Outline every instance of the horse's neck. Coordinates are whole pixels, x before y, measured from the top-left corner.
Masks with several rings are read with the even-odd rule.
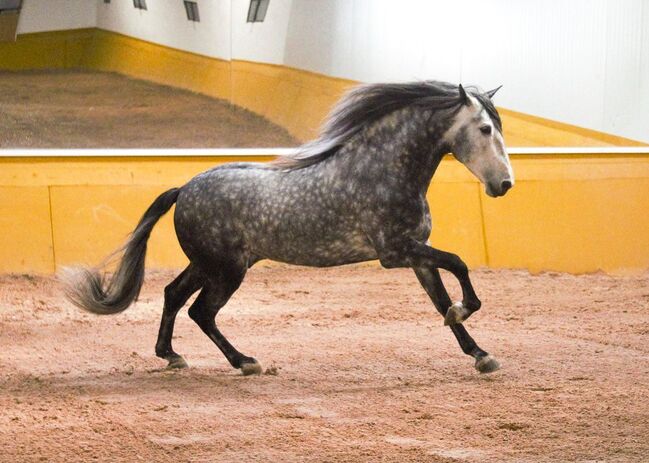
[[[368,128],[347,148],[356,152],[349,156],[341,156],[341,162],[355,164],[362,163],[368,172],[374,172],[378,175],[387,175],[405,188],[412,188],[424,194],[443,156],[447,151],[441,143],[441,134],[430,134],[428,129],[429,117],[421,111],[403,110],[395,112]],[[358,171],[360,166],[350,164],[347,168],[354,168]],[[443,131],[443,125],[435,124],[439,126]]]

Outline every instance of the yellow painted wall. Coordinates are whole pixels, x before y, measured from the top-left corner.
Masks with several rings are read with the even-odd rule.
[[[77,29],[79,30],[59,31],[37,33],[18,35],[16,42],[0,42],[0,69],[13,70],[38,69],[49,68],[54,69],[79,67],[88,51],[96,31],[95,29]]]
[[[514,147],[595,147],[618,146],[648,146],[645,143],[597,131],[534,116],[502,108],[498,108],[503,124],[503,133],[507,146]]]
[[[48,185],[6,185],[12,182],[3,182],[0,186],[0,231],[2,238],[2,244],[0,248],[0,272],[25,273],[31,272],[42,273],[54,273],[54,249],[52,243],[52,229],[50,217],[49,190]]]
[[[230,62],[163,46],[115,33],[97,29],[93,33],[91,45],[84,56],[82,65],[87,68],[99,70],[117,72],[132,77],[186,89],[211,96],[228,100],[231,96]]]
[[[459,163],[451,158],[443,160],[428,193],[434,225],[431,241],[437,247],[459,254],[472,267],[482,266],[527,268],[532,271],[553,270],[581,273],[602,270],[613,273],[635,272],[649,268],[649,216],[643,212],[649,209],[649,153],[641,155],[512,155],[517,179],[516,187],[505,198],[493,199],[485,196],[482,185]],[[6,243],[0,252],[0,272],[27,272],[50,273],[61,266],[77,263],[97,264],[121,244],[135,226],[140,216],[158,194],[173,186],[180,186],[196,174],[217,164],[236,160],[267,161],[270,157],[239,158],[230,157],[45,158],[0,158],[0,228]],[[187,263],[176,241],[170,212],[156,227],[150,242],[146,265],[157,268],[178,268]]]
[[[506,196],[497,200],[484,199],[483,204],[483,216],[489,265],[495,267],[517,267],[529,269],[534,272],[551,269],[578,273],[602,270],[613,273],[633,272],[649,268],[649,216],[645,212],[649,206],[649,149],[645,154],[634,156],[539,156],[514,156],[513,165],[517,178],[516,187]]]
[[[251,110],[266,117],[271,121],[285,128],[294,136],[300,140],[305,141],[316,137],[321,124],[332,107],[348,89],[357,84],[353,81],[329,77],[288,67],[236,60],[232,62],[233,103]]]

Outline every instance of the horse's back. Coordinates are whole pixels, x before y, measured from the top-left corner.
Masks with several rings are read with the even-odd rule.
[[[254,163],[235,163],[222,165],[197,175],[181,188],[177,199],[174,220],[177,235],[181,246],[190,259],[197,253],[221,252],[225,248],[242,246],[238,214],[255,198],[260,179],[272,172],[262,164]]]

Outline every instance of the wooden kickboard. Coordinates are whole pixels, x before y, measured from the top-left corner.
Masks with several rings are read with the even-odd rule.
[[[6,12],[0,15],[0,42],[16,42],[16,34],[19,16],[19,11],[17,12]]]

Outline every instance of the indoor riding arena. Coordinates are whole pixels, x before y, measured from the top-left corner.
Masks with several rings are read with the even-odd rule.
[[[439,0],[0,0],[0,371],[0,462],[431,462],[436,463],[649,462],[649,30],[649,3],[639,0],[509,1]]]

